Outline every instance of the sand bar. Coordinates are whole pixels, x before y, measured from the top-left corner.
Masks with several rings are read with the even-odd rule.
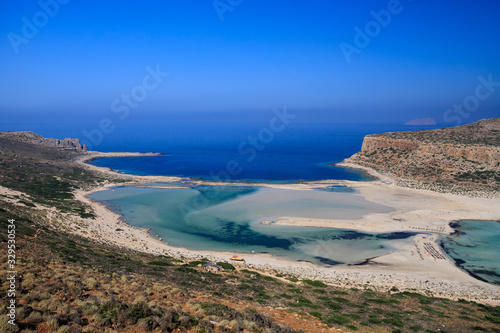
[[[214,261],[228,261],[232,255],[241,255],[247,260],[239,265],[247,267],[279,272],[303,278],[316,279],[338,286],[369,288],[386,291],[394,286],[401,290],[412,290],[440,297],[455,299],[461,298],[496,305],[500,304],[500,287],[477,280],[458,268],[441,250],[436,242],[438,234],[453,232],[448,225],[451,221],[462,219],[500,220],[500,203],[498,199],[472,198],[399,187],[386,177],[376,181],[358,182],[331,180],[286,184],[280,183],[258,183],[242,182],[224,183],[225,186],[263,186],[299,190],[311,190],[335,185],[350,186],[359,191],[359,195],[367,200],[392,207],[393,211],[380,214],[369,214],[358,220],[330,220],[308,219],[285,216],[278,218],[276,224],[340,228],[371,232],[416,231],[427,233],[426,239],[420,235],[414,236],[411,242],[405,241],[395,242],[395,252],[370,260],[366,265],[346,266],[320,266],[305,262],[296,262],[265,254],[252,254],[232,252],[198,251],[170,246],[149,234],[147,230],[131,226],[121,221],[119,216],[101,204],[87,197],[91,193],[120,185],[142,185],[155,182],[177,182],[204,185],[221,185],[220,183],[176,177],[158,176],[138,176],[118,173],[109,169],[84,163],[99,157],[144,156],[138,153],[91,153],[77,160],[79,164],[109,176],[123,178],[125,182],[110,182],[100,187],[89,190],[79,189],[75,191],[76,199],[91,205],[97,215],[96,219],[88,219],[62,214],[52,214],[53,218],[62,218],[69,231],[103,243],[114,244],[145,252],[196,259],[204,257]],[[8,195],[12,192],[2,187],[0,193]]]

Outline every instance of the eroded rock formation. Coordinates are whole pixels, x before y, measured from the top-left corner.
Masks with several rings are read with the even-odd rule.
[[[71,138],[66,138],[62,140],[58,139],[50,138],[45,138],[35,133],[28,131],[13,131],[11,132],[1,132],[1,135],[14,140],[26,142],[34,144],[57,147],[67,149],[73,149],[77,150],[88,151],[88,147],[85,145],[80,143],[79,139]]]

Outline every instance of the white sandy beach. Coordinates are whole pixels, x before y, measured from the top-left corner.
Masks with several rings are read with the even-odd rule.
[[[358,220],[329,220],[299,218],[291,216],[280,217],[275,223],[280,224],[349,229],[370,232],[416,231],[428,234],[425,239],[420,235],[414,236],[411,242],[405,241],[395,242],[396,251],[372,260],[366,265],[324,267],[305,262],[296,262],[263,254],[229,253],[210,251],[197,251],[169,246],[144,229],[137,228],[120,221],[120,216],[86,196],[91,193],[119,185],[144,184],[158,182],[179,182],[220,185],[216,183],[197,181],[175,177],[125,175],[84,162],[95,158],[109,156],[141,156],[138,153],[102,153],[89,152],[77,162],[85,167],[117,178],[128,179],[125,183],[109,182],[101,187],[86,191],[81,189],[75,191],[76,199],[91,205],[97,215],[97,219],[82,219],[78,217],[59,214],[59,219],[64,219],[64,227],[69,231],[105,243],[115,244],[146,252],[194,259],[203,257],[216,261],[228,261],[232,255],[242,255],[247,261],[238,265],[292,275],[301,278],[318,279],[334,285],[361,288],[369,288],[386,291],[395,286],[400,290],[412,290],[436,296],[457,299],[461,298],[491,304],[500,304],[500,287],[481,282],[460,269],[446,257],[436,242],[439,234],[453,232],[448,224],[453,221],[463,219],[500,220],[500,201],[496,199],[472,198],[399,187],[386,177],[379,181],[359,182],[329,180],[294,184],[274,184],[252,183],[247,185],[303,190],[336,185],[345,185],[355,188],[363,199],[394,208],[389,213],[369,214]],[[12,191],[0,187],[2,195],[11,195]],[[246,184],[234,183],[241,186]]]

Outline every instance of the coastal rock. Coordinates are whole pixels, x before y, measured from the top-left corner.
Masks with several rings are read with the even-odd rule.
[[[71,149],[84,151],[88,151],[87,145],[82,145],[78,139],[74,138],[66,138],[62,140],[53,138],[45,138],[35,133],[28,131],[13,131],[11,132],[2,132],[2,135],[10,138],[14,140],[40,145],[56,147],[66,149]]]
[[[500,189],[500,118],[494,118],[456,127],[419,131],[397,132],[369,135],[364,138],[361,151],[344,161],[347,162],[369,167],[393,177],[400,179],[424,181],[428,183],[462,185],[478,185],[496,190]]]
[[[63,139],[63,140],[51,138],[41,138],[43,139],[38,142],[41,144],[58,147],[68,149],[73,149],[87,151],[88,147],[85,145],[81,145],[79,139],[67,138]]]

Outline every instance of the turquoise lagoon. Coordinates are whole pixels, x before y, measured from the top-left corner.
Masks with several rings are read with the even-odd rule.
[[[322,190],[287,190],[263,187],[237,186],[192,186],[188,188],[165,188],[130,186],[120,186],[109,190],[93,193],[90,197],[103,203],[126,219],[129,224],[151,229],[152,235],[158,235],[171,245],[196,250],[209,250],[246,253],[267,253],[293,260],[310,262],[323,265],[354,265],[366,263],[370,259],[392,252],[392,242],[409,240],[415,233],[400,232],[390,233],[366,233],[340,229],[289,226],[272,224],[279,217],[297,217],[327,219],[357,219],[366,214],[387,212],[392,209],[365,200],[351,187],[333,187]],[[459,221],[451,225],[456,231],[453,235],[440,237],[440,245],[455,263],[475,278],[500,286],[500,221]],[[263,221],[272,223],[263,225]]]
[[[500,221],[495,221],[464,220],[450,224],[456,231],[452,235],[441,237],[440,245],[455,262],[460,267],[476,278],[493,284],[500,285]]]
[[[129,224],[151,229],[151,234],[158,235],[171,245],[196,250],[209,250],[250,253],[267,253],[294,260],[302,260],[325,265],[348,264],[361,264],[372,258],[394,251],[390,244],[396,240],[409,239],[414,233],[391,233],[371,234],[339,229],[290,226],[260,223],[264,221],[273,221],[280,217],[290,217],[352,219],[361,218],[364,214],[387,212],[392,209],[365,200],[360,196],[346,189],[325,191],[315,190],[287,190],[263,187],[201,186],[181,189],[123,186],[92,194],[92,198],[102,202],[125,218]]]

